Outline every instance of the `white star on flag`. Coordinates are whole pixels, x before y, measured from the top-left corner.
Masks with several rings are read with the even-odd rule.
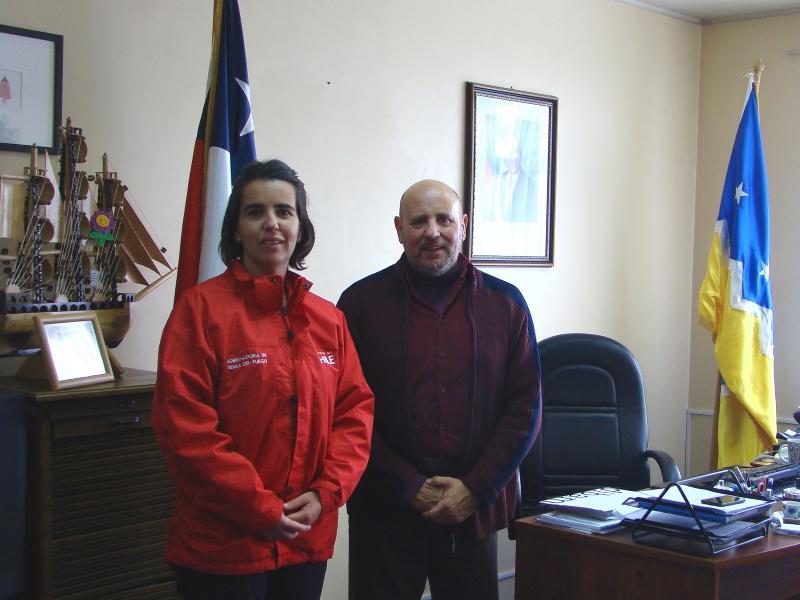
[[[252,113],[252,109],[250,106],[250,87],[248,83],[241,80],[237,78],[235,78],[237,82],[242,89],[247,99],[248,107],[250,109],[250,113],[248,119],[240,133],[240,137],[254,131],[254,122]]]
[[[761,271],[759,272],[759,276],[763,276],[768,283],[769,281],[769,265],[768,265],[763,262],[761,262]]]
[[[744,191],[743,188],[743,182],[737,186],[737,187],[735,191],[735,199],[737,203],[737,205],[740,204],[740,200],[742,197],[746,197],[750,195]]]

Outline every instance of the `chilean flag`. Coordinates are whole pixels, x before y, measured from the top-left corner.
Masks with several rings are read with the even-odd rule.
[[[223,218],[232,185],[242,167],[256,160],[255,139],[242,26],[237,0],[215,0],[212,51],[207,92],[196,140],[188,185],[181,240],[175,299],[192,286],[224,271],[225,267],[217,253]]]

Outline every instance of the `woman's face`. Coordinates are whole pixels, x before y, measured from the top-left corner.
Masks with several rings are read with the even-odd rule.
[[[296,207],[296,195],[294,187],[290,183],[280,180],[257,179],[248,183],[243,191],[235,237],[243,246],[242,264],[247,272],[254,276],[267,274],[271,275],[286,276],[290,258],[298,241],[300,225]]]

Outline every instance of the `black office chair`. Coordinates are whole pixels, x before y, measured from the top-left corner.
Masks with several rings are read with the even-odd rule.
[[[680,480],[680,472],[672,457],[663,451],[647,449],[648,431],[644,386],[638,362],[627,348],[618,342],[604,336],[582,333],[570,333],[547,338],[539,343],[542,368],[543,421],[540,436],[520,467],[522,500],[521,505],[522,516],[537,513],[538,502],[544,498],[568,494],[603,486],[634,490],[642,489],[650,484],[649,457],[659,465],[663,481]]]

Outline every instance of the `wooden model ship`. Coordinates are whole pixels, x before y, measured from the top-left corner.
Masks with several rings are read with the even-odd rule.
[[[79,167],[87,158],[87,145],[81,129],[72,126],[70,119],[61,131],[60,173],[56,176],[45,153],[44,168],[40,168],[36,146],[32,146],[30,166],[25,168],[24,176],[0,175],[0,356],[22,354],[40,347],[33,316],[37,314],[82,311],[96,311],[106,344],[113,348],[121,342],[129,327],[131,304],[151,291],[175,272],[165,256],[166,250],[158,245],[134,209],[126,187],[109,168],[107,156],[103,155],[102,170],[90,176]]]

